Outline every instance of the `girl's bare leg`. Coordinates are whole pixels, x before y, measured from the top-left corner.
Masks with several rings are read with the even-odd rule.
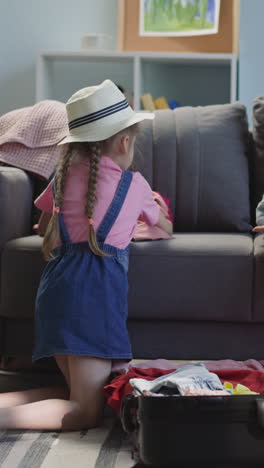
[[[66,386],[64,387],[44,387],[26,390],[17,391],[4,393],[0,393],[0,409],[22,405],[52,398],[67,399],[69,398],[69,391]]]
[[[44,387],[26,390],[16,391],[12,392],[0,393],[0,408],[4,408],[22,405],[48,399],[69,399],[69,380],[68,357],[65,355],[57,355],[56,358],[56,362],[64,376],[68,386],[62,387],[57,386],[49,387]]]
[[[96,426],[100,421],[102,417],[104,400],[103,393],[103,387],[109,377],[111,370],[111,360],[88,357],[72,356],[68,356],[66,369],[69,369],[70,395],[69,400],[54,398],[44,400],[21,405],[7,408],[0,408],[0,429],[21,429],[44,430],[78,430]]]
[[[69,370],[68,355],[56,355],[55,358],[56,362],[62,373],[65,379],[69,389],[70,387],[70,377]]]

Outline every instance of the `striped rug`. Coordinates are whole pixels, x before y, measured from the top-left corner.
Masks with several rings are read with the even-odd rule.
[[[94,429],[77,432],[71,432],[17,431],[0,431],[0,468],[7,468],[118,468],[124,468],[141,467],[133,462],[131,455],[131,445],[127,436],[123,431],[119,421],[112,418],[106,418],[102,427]]]

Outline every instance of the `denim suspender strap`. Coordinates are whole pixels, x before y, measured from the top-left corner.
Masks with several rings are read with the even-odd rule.
[[[60,235],[61,240],[62,244],[70,243],[71,242],[69,234],[63,219],[62,213],[59,210],[58,214],[58,218]],[[56,187],[56,177],[55,175],[52,186],[53,196],[53,197],[55,201]]]
[[[97,238],[99,242],[104,242],[119,214],[124,202],[130,186],[133,176],[132,172],[128,171],[123,171],[119,184],[113,199],[97,231]]]

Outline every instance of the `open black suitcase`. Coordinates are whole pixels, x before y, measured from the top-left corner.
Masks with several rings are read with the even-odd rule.
[[[130,394],[123,398],[121,413],[121,419],[124,430],[132,434],[134,448],[133,455],[134,460],[149,466],[161,467],[170,466],[174,468],[189,466],[209,467],[218,466],[224,467],[237,466],[250,468],[256,466],[264,466],[264,395],[211,396],[136,396]]]

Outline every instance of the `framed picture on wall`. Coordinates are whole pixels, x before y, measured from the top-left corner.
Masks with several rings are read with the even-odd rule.
[[[193,36],[213,34],[217,34],[218,32],[220,5],[220,0],[140,0],[139,23],[139,32],[140,36]]]
[[[118,0],[119,4],[118,13],[118,50],[123,51],[187,52],[208,53],[236,53],[238,49],[239,0],[122,0]],[[164,23],[166,23],[166,16],[171,18],[166,27],[164,32]],[[173,26],[174,30],[170,30]]]

